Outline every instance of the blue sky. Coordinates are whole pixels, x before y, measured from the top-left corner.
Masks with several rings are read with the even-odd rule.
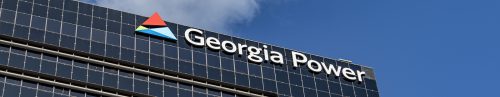
[[[500,1],[495,0],[366,0],[290,0],[286,1],[272,1],[262,2],[260,12],[251,22],[232,26],[236,35],[246,38],[279,45],[285,47],[308,52],[329,57],[350,59],[355,63],[366,65],[375,69],[377,79],[381,97],[499,97],[500,75],[500,61]]]
[[[160,11],[164,17],[173,17],[169,21],[227,33],[244,38],[259,41],[328,57],[349,59],[356,63],[375,68],[375,70],[381,97],[499,97],[500,77],[500,61],[500,1],[496,0],[367,0],[242,0],[243,2],[232,2],[242,6],[237,7],[223,0],[213,0],[212,5],[221,8],[198,7],[206,3],[192,4],[194,0],[164,0],[158,1],[157,5],[162,7],[152,9],[148,6],[136,6],[139,12],[144,8],[148,7],[147,11]],[[118,1],[122,4],[138,4],[133,0],[101,0],[105,1]],[[100,5],[110,4],[118,9],[123,6],[126,11],[128,6],[118,5],[118,3],[101,2]],[[163,6],[163,4],[187,4],[180,7]],[[181,18],[180,13],[190,16],[196,16],[193,18]],[[199,12],[207,12],[204,14],[196,14]],[[206,20],[213,20],[222,22],[215,22]],[[198,5],[194,7],[189,5]]]

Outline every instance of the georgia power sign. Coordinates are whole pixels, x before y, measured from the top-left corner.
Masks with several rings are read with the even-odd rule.
[[[211,49],[216,50],[221,50],[227,53],[243,55],[243,53],[247,53],[247,59],[252,62],[256,63],[260,63],[266,61],[278,64],[284,64],[284,57],[282,53],[276,51],[268,50],[268,46],[264,45],[260,48],[255,46],[238,43],[233,42],[228,40],[220,40],[214,37],[204,37],[204,32],[201,30],[193,28],[189,28],[184,31],[185,40],[191,45],[203,47],[206,46]],[[363,80],[362,76],[364,76],[367,72],[352,69],[347,67],[337,66],[316,60],[309,59],[303,54],[299,52],[293,51],[291,52],[293,67],[298,67],[304,64],[312,71],[318,73],[324,72],[329,75],[342,76],[350,80],[356,80],[362,82]],[[166,24],[157,13],[153,13],[155,14],[148,19],[140,26],[136,30],[136,32],[141,33],[152,35],[171,40],[178,40],[168,27],[166,27]]]

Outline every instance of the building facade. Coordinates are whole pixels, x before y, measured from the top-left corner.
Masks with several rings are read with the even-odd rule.
[[[114,96],[159,97],[225,97],[244,96],[299,97],[379,97],[373,70],[371,68],[358,65],[351,62],[327,58],[311,54],[301,53],[304,57],[295,60],[292,53],[298,51],[240,38],[169,22],[164,22],[176,39],[169,39],[142,33],[137,33],[136,28],[140,27],[149,17],[142,16],[71,0],[0,0],[0,96],[5,97],[85,97]],[[248,56],[252,53],[245,49],[237,49],[240,51],[231,52],[236,46],[229,47],[224,44],[222,48],[231,50],[214,49],[205,45],[216,40],[220,40],[219,47],[226,41],[241,44],[271,51],[282,54],[282,63],[269,61],[264,53],[255,54],[263,61],[252,61]],[[363,71],[364,75],[355,80],[350,79],[348,71],[344,68],[349,68],[351,72],[358,71]],[[328,73],[325,66],[344,67],[341,74],[334,71]],[[214,37],[201,45],[196,45],[189,38],[197,42],[204,41],[194,39]],[[185,34],[194,28],[201,33]],[[298,62],[305,59],[317,60],[316,62]],[[323,71],[318,72],[314,70],[323,67]],[[300,63],[296,66],[292,63]],[[328,65],[320,65],[324,62]]]

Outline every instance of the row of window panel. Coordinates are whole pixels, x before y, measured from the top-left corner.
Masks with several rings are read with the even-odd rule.
[[[57,87],[49,85],[39,83],[10,77],[6,77],[2,76],[0,78],[0,95],[2,95],[2,97],[36,97],[34,96],[41,97],[101,97],[101,96],[93,94],[78,91],[64,88],[60,87]]]
[[[249,77],[245,75],[246,74],[236,73],[236,76],[233,72],[229,71],[223,70],[221,75],[220,70],[215,68],[208,68],[208,70],[205,69],[206,67],[199,65],[192,65],[191,63],[185,62],[180,62],[186,64],[181,64],[180,67],[175,67],[173,68],[178,68],[180,72],[186,73],[189,74],[193,74],[197,76],[203,77],[207,77],[207,76],[212,79],[220,80],[220,79],[225,82],[232,83],[236,83],[240,85],[248,86],[246,79]],[[295,85],[301,85],[301,80],[300,75],[290,74],[290,83],[291,83]],[[313,82],[311,83],[304,83],[305,86],[311,88],[315,88],[314,85],[314,80],[313,78],[305,77],[305,75],[302,79],[305,82]],[[251,87],[262,89],[261,84],[257,85],[253,84],[254,86]],[[29,60],[33,60],[33,58],[29,58],[27,57],[27,62],[34,62],[32,61],[28,61]],[[321,80],[317,79],[316,80],[316,84],[320,83]],[[286,80],[282,82],[288,82],[288,80],[285,76],[285,78],[281,78]],[[33,70],[38,70],[38,67],[34,67],[35,69]],[[10,56],[13,57],[18,57],[18,55],[13,55],[15,56]],[[14,48],[11,52],[16,52]],[[257,79],[252,76],[250,76],[250,78]],[[277,81],[282,81],[279,77]],[[47,69],[42,69],[45,70],[52,70],[49,68]],[[12,63],[15,64],[23,64],[21,63]],[[271,74],[271,75],[274,73],[270,72],[272,73],[268,73],[268,75]],[[324,91],[328,91],[324,88],[323,89]],[[219,77],[222,75],[224,76],[221,78]],[[22,60],[20,61],[15,61],[18,62],[22,62]],[[270,70],[265,70],[268,71],[272,71],[272,69]],[[235,76],[236,77],[236,81],[234,80]],[[325,85],[318,85],[321,86],[327,86]],[[284,74],[286,72],[284,72],[280,74]],[[245,76],[238,76],[240,75],[244,75]],[[208,73],[210,75],[207,75],[207,71]],[[260,81],[256,81],[259,82],[260,84]],[[39,63],[34,63],[37,64]],[[14,65],[17,66],[19,65]],[[277,72],[279,71],[278,69]],[[279,74],[281,73],[276,73]]]

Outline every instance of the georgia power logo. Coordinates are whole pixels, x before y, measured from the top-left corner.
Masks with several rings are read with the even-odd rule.
[[[166,24],[164,20],[162,20],[160,16],[156,11],[152,16],[147,19],[144,23],[137,28],[136,29],[135,31],[141,33],[142,33],[159,37],[174,40],[178,40]]]

